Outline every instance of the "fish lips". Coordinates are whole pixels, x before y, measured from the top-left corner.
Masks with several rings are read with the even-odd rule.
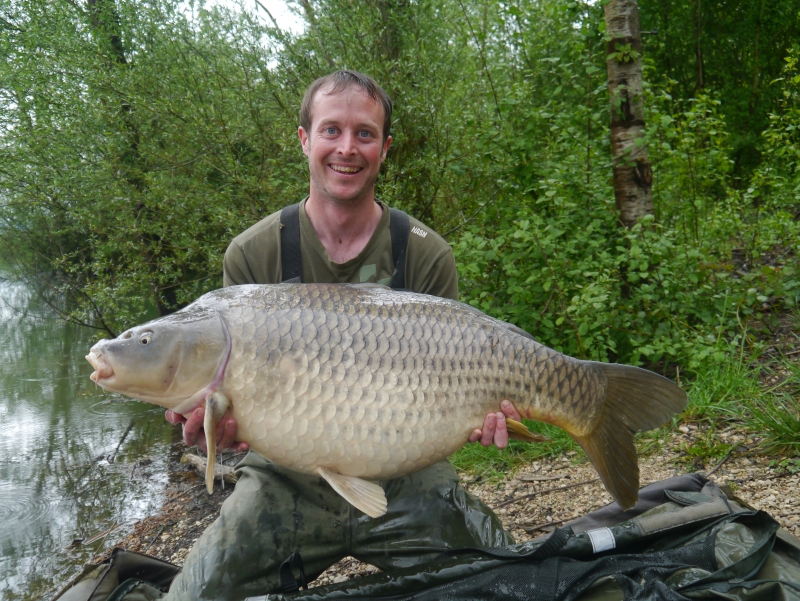
[[[114,375],[114,371],[111,365],[106,362],[100,349],[98,349],[97,345],[91,349],[89,354],[85,356],[86,360],[91,364],[95,371],[90,375],[90,379],[98,385],[102,385],[101,381],[110,379]]]
[[[89,354],[85,356],[86,360],[91,364],[94,370],[89,377],[97,385],[104,389],[112,391],[125,393],[121,386],[118,386],[117,375],[112,364],[111,353],[107,352],[107,347],[115,342],[115,340],[101,340],[91,348]]]

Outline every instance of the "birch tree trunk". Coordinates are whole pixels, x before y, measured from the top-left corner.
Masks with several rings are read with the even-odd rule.
[[[611,0],[604,8],[607,37],[607,56],[608,86],[611,105],[610,131],[613,163],[613,175],[616,207],[620,212],[620,222],[629,229],[642,217],[654,212],[651,190],[652,174],[644,141],[644,114],[643,109],[641,43],[637,2],[633,0]]]

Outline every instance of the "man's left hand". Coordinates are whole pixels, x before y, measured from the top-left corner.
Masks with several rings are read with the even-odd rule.
[[[507,447],[509,439],[506,423],[506,417],[517,421],[521,421],[521,416],[512,403],[506,399],[501,402],[501,412],[487,414],[482,429],[478,428],[473,431],[469,438],[469,442],[480,442],[480,444],[487,447],[493,444],[501,449]]]
[[[165,417],[168,422],[175,425],[183,424],[183,441],[188,446],[197,446],[207,453],[204,423],[205,408],[200,406],[185,416],[170,410],[166,410]],[[238,424],[228,410],[218,422],[216,428],[217,447],[218,451],[230,449],[236,452],[243,452],[249,450],[249,444],[245,442],[239,442],[235,440]]]

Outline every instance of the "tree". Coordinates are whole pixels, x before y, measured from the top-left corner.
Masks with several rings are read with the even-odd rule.
[[[652,71],[654,84],[669,86],[674,97],[693,98],[700,93],[710,94],[721,102],[721,109],[731,131],[732,157],[735,161],[735,176],[742,182],[760,161],[761,145],[760,133],[770,124],[769,114],[780,111],[782,91],[776,80],[780,78],[786,57],[800,35],[800,0],[638,0],[643,29],[658,31],[646,40],[645,49],[654,66]]]
[[[262,26],[219,12],[200,11],[190,17],[174,1],[130,2],[104,0],[46,5],[36,2],[0,0],[0,39],[6,60],[0,63],[0,198],[0,253],[6,265],[33,284],[66,319],[114,332],[152,315],[171,311],[221,283],[221,261],[226,245],[236,233],[283,202],[282,193],[294,199],[302,194],[302,163],[292,164],[284,149],[295,146],[295,111],[283,108],[300,104],[294,97],[288,102],[266,67],[271,59],[270,49],[261,44]]]
[[[653,214],[652,185],[652,173],[644,137],[645,127],[642,82],[642,50],[638,8],[635,0],[611,0],[604,6],[607,43],[608,86],[611,103],[610,120],[611,149],[614,162],[613,170],[615,199],[621,223],[629,229],[643,216]]]
[[[394,142],[380,186],[380,197],[421,217],[432,226],[451,226],[472,210],[491,169],[469,149],[475,139],[475,122],[484,124],[486,85],[475,65],[475,50],[460,37],[461,5],[448,2],[367,1],[351,5],[328,1],[308,2],[311,31],[297,36],[287,35],[249,13],[195,5],[192,12],[175,0],[87,0],[47,6],[32,0],[0,0],[0,45],[7,59],[0,64],[0,254],[16,273],[32,281],[65,318],[113,332],[151,316],[172,311],[221,284],[221,258],[231,238],[271,212],[307,194],[307,168],[296,139],[297,109],[307,84],[335,68],[359,68],[384,83],[395,100]],[[450,23],[449,42],[441,44],[440,23]]]

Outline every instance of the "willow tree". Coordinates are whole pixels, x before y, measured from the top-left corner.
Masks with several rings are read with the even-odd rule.
[[[642,70],[641,43],[638,8],[636,0],[611,0],[604,6],[607,43],[607,57],[608,87],[611,101],[610,126],[615,201],[623,226],[630,228],[641,218],[654,212],[651,189],[652,183],[652,173],[644,137],[645,127],[642,88]]]
[[[282,86],[272,84],[271,49],[263,43],[264,27],[224,9],[185,11],[177,0],[91,0],[45,3],[29,0],[0,0],[0,81],[0,261],[18,277],[25,278],[64,318],[112,333],[189,303],[205,291],[221,285],[221,258],[231,238],[286,198],[299,198],[308,180],[282,149],[296,149],[296,94],[285,101]]]

